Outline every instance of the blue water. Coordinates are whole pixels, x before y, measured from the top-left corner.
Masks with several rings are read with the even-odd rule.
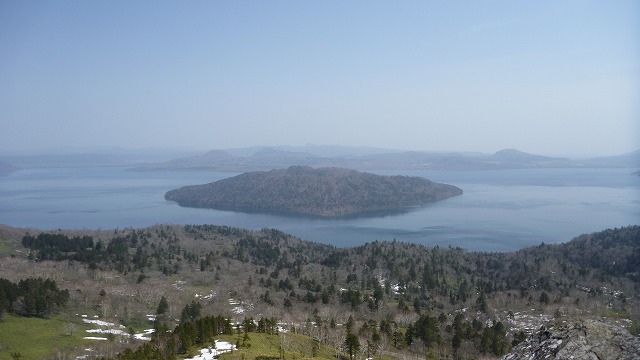
[[[604,229],[640,223],[640,177],[629,175],[636,169],[555,169],[431,172],[379,172],[383,174],[400,174],[426,177],[432,180],[456,185],[464,190],[463,195],[398,214],[388,214],[369,218],[321,219],[263,214],[250,214],[204,209],[183,208],[164,200],[164,192],[177,187],[214,181],[236,174],[209,172],[132,172],[124,168],[104,167],[100,168],[51,168],[22,170],[0,179],[0,223],[12,226],[41,229],[109,229],[129,227],[144,227],[156,224],[216,224],[255,229],[276,228],[304,239],[345,247],[380,240],[394,240],[419,243],[429,246],[458,246],[469,250],[508,251],[539,244],[565,242],[578,235]]]

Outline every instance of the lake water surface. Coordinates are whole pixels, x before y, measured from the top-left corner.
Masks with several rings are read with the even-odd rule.
[[[478,171],[418,172],[403,171],[378,173],[388,175],[400,174],[418,176],[458,186],[464,190],[463,195],[398,214],[389,214],[366,218],[323,219],[267,214],[249,214],[217,210],[185,208],[164,200],[165,192],[177,187],[214,181],[236,174],[209,172],[132,172],[124,168],[103,167],[99,168],[46,168],[22,170],[0,179],[0,223],[16,227],[29,227],[43,230],[76,228],[101,229],[149,226],[155,224],[214,224],[255,229],[276,228],[304,239],[345,247],[358,245],[377,240],[394,240],[418,243],[430,246],[459,246],[468,250],[509,251],[539,244],[565,242],[578,235],[610,228],[640,223],[640,177],[629,175],[637,169],[546,169]]]

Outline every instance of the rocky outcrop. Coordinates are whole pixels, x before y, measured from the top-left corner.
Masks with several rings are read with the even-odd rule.
[[[582,320],[576,322],[561,324],[562,325],[543,326],[524,341],[513,348],[511,352],[501,359],[506,360],[514,360],[527,359],[531,360],[544,359],[550,360],[571,359],[597,360],[630,359],[640,359],[640,338],[634,336],[621,326],[609,324],[599,320]]]

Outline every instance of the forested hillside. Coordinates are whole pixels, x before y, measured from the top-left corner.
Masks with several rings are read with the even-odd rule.
[[[306,166],[293,166],[286,169],[247,173],[207,184],[188,186],[167,192],[165,199],[174,201],[183,206],[254,212],[280,212],[329,217],[350,215],[377,211],[398,210],[411,206],[421,205],[462,194],[462,190],[454,186],[436,183],[420,177],[396,176],[382,176],[340,168],[320,168],[316,169]]]
[[[219,315],[230,321],[241,323],[249,318],[273,320],[288,331],[306,335],[344,355],[402,354],[411,353],[440,357],[475,358],[479,356],[501,356],[544,322],[587,317],[605,318],[636,331],[639,317],[640,226],[632,226],[580,236],[564,244],[542,245],[512,253],[468,252],[459,248],[432,248],[401,242],[374,242],[353,248],[339,248],[301,240],[274,229],[255,231],[213,225],[159,226],[149,228],[102,231],[73,231],[37,232],[1,227],[0,236],[5,244],[1,265],[4,277],[13,282],[31,278],[48,277],[69,294],[66,311],[92,314],[129,327],[144,327],[149,313],[158,314],[159,303],[166,302],[164,328],[169,329],[202,316]],[[204,339],[172,348],[183,355]],[[121,348],[141,345],[135,342],[112,348],[111,357]],[[232,331],[245,331],[242,326]]]

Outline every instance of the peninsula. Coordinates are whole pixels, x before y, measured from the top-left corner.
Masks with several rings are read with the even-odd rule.
[[[422,177],[396,176],[383,176],[341,168],[314,168],[307,166],[292,166],[286,169],[281,169],[246,173],[207,184],[187,186],[166,192],[165,200],[175,201],[182,206],[236,211],[257,212],[277,212],[326,217],[337,217],[382,211],[395,211],[408,207],[422,205],[462,194],[462,189],[451,185],[436,183]]]

